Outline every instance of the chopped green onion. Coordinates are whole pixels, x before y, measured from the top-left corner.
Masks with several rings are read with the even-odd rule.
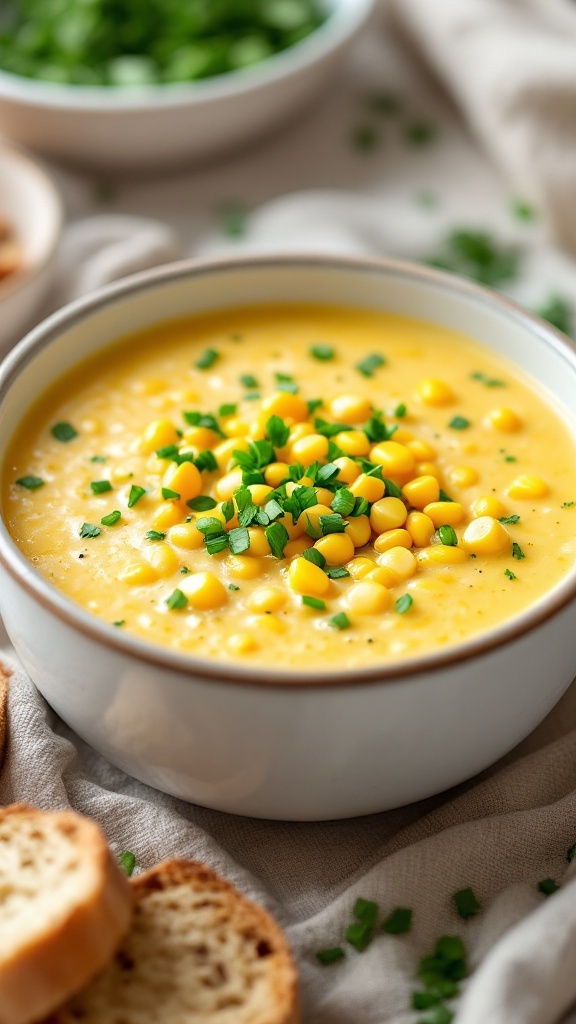
[[[413,602],[413,598],[409,594],[405,594],[395,601],[395,611],[399,614],[405,614],[412,606]]]
[[[158,458],[163,459],[176,459],[179,453],[179,449],[176,444],[172,444],[156,450],[156,454]]]
[[[173,499],[179,500],[181,495],[177,492],[171,489],[163,487],[161,490],[161,493],[164,500],[168,500]]]
[[[128,500],[128,508],[132,508],[146,493],[145,488],[137,485],[132,485],[130,489]]]
[[[275,522],[265,529],[265,535],[271,549],[272,554],[279,559],[284,558],[284,549],[289,539],[289,533],[281,522]]]
[[[324,569],[326,563],[326,559],[319,550],[314,547],[306,549],[302,552],[302,557],[321,568]]]
[[[246,551],[250,548],[250,538],[247,527],[238,527],[229,531],[228,536],[228,541],[231,554],[240,554]]]
[[[284,515],[284,510],[281,504],[277,500],[273,498],[265,504],[263,511],[269,522],[272,522]],[[267,525],[266,523],[262,525]]]
[[[342,947],[333,947],[333,948],[317,951],[316,956],[319,961],[322,965],[330,965],[345,957],[345,953]]]
[[[309,350],[311,356],[320,361],[329,361],[333,359],[335,354],[335,351],[333,346],[325,344],[316,344],[318,345],[311,346]]]
[[[324,601],[318,598],[312,596],[308,596],[304,595],[306,596],[302,596],[302,604],[316,610],[326,610],[326,605]]]
[[[435,1007],[439,1005],[441,997],[434,992],[420,991],[413,992],[411,1001],[412,1009],[419,1010],[426,1010]],[[437,1024],[432,1019],[427,1024]]]
[[[460,416],[455,416],[449,423],[449,427],[456,430],[463,430],[471,426],[471,422],[467,418]]]
[[[471,378],[482,383],[487,387],[491,388],[502,387],[506,386],[504,382],[498,379],[491,378],[482,372],[480,371],[476,371],[471,374]]]
[[[372,377],[375,371],[386,363],[383,356],[377,353],[373,353],[354,366],[364,377]]]
[[[112,490],[112,486],[109,480],[101,480],[99,481],[90,481],[90,487],[93,493],[97,495],[108,492]]]
[[[457,546],[458,542],[458,537],[454,528],[450,525],[441,525],[438,529],[438,534],[441,544],[448,546]]]
[[[331,617],[329,621],[330,625],[335,628],[339,630],[343,630],[351,627],[350,621],[346,613],[342,612]]]
[[[188,599],[184,593],[180,589],[176,588],[166,600],[166,604],[170,610],[182,610],[188,605]]]
[[[118,856],[118,864],[128,877],[132,876],[136,863],[135,855],[129,851],[122,851]]]
[[[166,533],[164,532],[154,530],[150,530],[145,534],[147,540],[154,541],[162,541],[166,538]]]
[[[407,414],[407,408],[404,403],[400,403],[396,408],[393,415],[397,418],[404,418]]]
[[[354,904],[353,913],[356,918],[360,921],[371,926],[375,925],[379,912],[379,908],[376,902],[359,897]]]
[[[187,507],[188,507],[194,511],[200,511],[202,512],[211,510],[217,506],[217,501],[209,496],[201,495],[186,502]]]
[[[51,428],[51,435],[57,440],[61,442],[68,442],[78,436],[77,432],[73,426],[69,423],[64,421],[56,424]]]
[[[455,893],[453,897],[459,916],[465,920],[478,914],[482,908],[475,895],[472,888],[466,888]]]
[[[229,522],[233,518],[235,513],[235,509],[234,504],[232,500],[226,500],[222,505],[221,510],[225,520],[225,522]]]
[[[351,924],[346,928],[345,935],[346,941],[356,948],[359,952],[363,952],[371,942],[373,937],[373,929],[371,924],[365,923],[360,921]]]
[[[240,587],[232,583],[228,585],[228,589],[231,591],[239,591],[240,589]]]
[[[94,538],[98,537],[101,533],[99,526],[92,524],[87,523],[83,523],[80,530],[80,537],[85,539],[86,538]]]
[[[121,513],[119,510],[115,510],[101,518],[101,524],[105,526],[110,527],[114,526],[121,518]]]
[[[220,354],[214,349],[207,348],[196,361],[194,365],[195,365],[197,369],[204,370],[211,368],[218,359]]]
[[[21,486],[29,490],[34,490],[38,489],[44,485],[44,480],[39,477],[30,475],[19,478],[15,481],[17,485]]]
[[[412,922],[413,911],[409,908],[397,907],[391,913],[384,921],[381,926],[381,930],[389,934],[405,934],[410,931]]]
[[[545,878],[539,882],[537,887],[539,891],[546,896],[550,896],[560,888],[557,882],[551,878]]]
[[[280,372],[276,372],[275,376],[276,380],[276,385],[278,389],[292,394],[297,394],[300,390],[297,384],[290,375]]]
[[[318,521],[323,536],[335,533],[342,533],[346,530],[347,523],[340,514],[329,514],[320,516]]]

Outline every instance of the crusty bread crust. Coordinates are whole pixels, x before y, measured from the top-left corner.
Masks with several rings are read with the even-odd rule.
[[[223,927],[232,929],[241,939],[247,954],[266,964],[267,993],[265,1009],[260,1005],[257,1014],[259,1024],[299,1024],[297,971],[284,936],[276,922],[260,907],[250,902],[229,884],[204,865],[190,861],[174,860],[159,865],[131,881],[134,897],[134,925],[117,952],[113,964],[44,1024],[71,1024],[80,1019],[86,1024],[106,1024],[121,1018],[127,1024],[149,1020],[172,1024],[175,1019],[165,1005],[168,982],[166,972],[158,983],[158,963],[167,963],[167,957],[179,956],[159,939],[152,945],[151,934],[162,934],[150,925],[138,934],[138,922],[149,913],[157,924],[161,916],[167,933],[172,932],[172,925],[181,913],[181,891],[184,886],[199,896],[198,909],[215,897],[211,932]],[[184,990],[193,990],[198,981],[188,970],[185,952],[182,952],[181,990],[170,990],[176,997],[182,992],[182,1002],[175,1014],[179,1022],[207,1024],[215,1020],[231,1019],[229,1015],[223,1016],[221,1010],[184,1010]],[[155,976],[149,991],[143,992],[142,971],[145,978]],[[246,1021],[246,1013],[239,1005],[231,1018]],[[159,904],[157,898],[162,893],[174,898],[164,900]],[[224,908],[228,924],[224,925],[220,915]],[[129,1010],[124,1000],[129,992]]]
[[[104,837],[96,823],[72,812],[43,812],[20,803],[0,810],[0,823],[9,823],[13,819],[27,816],[38,828],[38,860],[42,858],[42,830],[57,829],[73,846],[83,863],[89,862],[90,881],[70,905],[60,907],[58,913],[33,942],[19,946],[17,933],[11,954],[0,957],[0,1024],[30,1024],[41,1019],[81,988],[105,966],[129,926],[132,909],[132,894],[126,878],[113,860]]]
[[[6,668],[0,662],[0,767],[1,769],[4,758],[7,735],[7,705],[9,678],[10,674]]]

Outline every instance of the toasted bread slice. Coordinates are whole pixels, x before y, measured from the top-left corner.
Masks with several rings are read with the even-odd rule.
[[[7,699],[8,695],[9,673],[0,662],[0,768],[2,765],[5,751],[5,747],[7,736]]]
[[[49,1024],[155,1024],[298,1024],[297,975],[288,947],[280,929],[264,910],[254,905],[206,867],[189,861],[171,861],[160,865],[131,881],[136,902],[132,927],[108,967],[81,992],[50,1018]]]
[[[102,833],[95,823],[73,812],[43,812],[22,804],[0,809],[0,1024],[30,1024],[48,1014],[92,978],[109,960],[131,922],[132,894],[126,878],[113,861]]]

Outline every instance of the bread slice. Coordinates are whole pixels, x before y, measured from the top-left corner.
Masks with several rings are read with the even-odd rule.
[[[0,662],[0,768],[4,759],[5,747],[7,736],[7,699],[8,695],[9,673]]]
[[[89,985],[51,1018],[48,1024],[227,1024],[294,1024],[298,1022],[296,970],[281,930],[265,911],[247,900],[209,869],[194,862],[173,860],[160,865],[131,881],[135,897],[134,924],[107,968]]]
[[[132,894],[126,878],[113,861],[102,832],[95,823],[73,812],[45,812],[20,804],[0,809],[0,1024],[30,1024],[48,1014],[92,978],[108,961],[129,926],[132,908]]]

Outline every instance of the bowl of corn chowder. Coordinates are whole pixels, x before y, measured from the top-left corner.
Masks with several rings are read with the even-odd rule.
[[[131,774],[160,789],[211,807],[263,817],[315,819],[370,813],[436,793],[486,767],[530,731],[571,683],[576,667],[569,635],[576,589],[576,429],[570,399],[576,380],[576,358],[569,342],[531,315],[480,288],[434,271],[393,262],[287,257],[176,265],[136,276],[68,307],[37,328],[4,363],[0,385],[2,510],[0,607],[13,643],[35,682],[59,714],[85,739]]]

